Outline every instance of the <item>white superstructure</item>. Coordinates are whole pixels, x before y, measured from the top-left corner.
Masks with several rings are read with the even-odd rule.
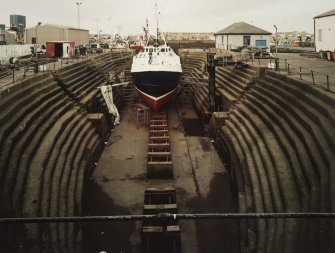
[[[131,69],[131,73],[137,72],[156,71],[173,72],[177,72],[181,73],[182,71],[180,60],[180,57],[174,53],[174,52],[169,46],[165,45],[153,46],[145,46],[143,51],[139,52],[136,56],[133,57],[133,63]]]

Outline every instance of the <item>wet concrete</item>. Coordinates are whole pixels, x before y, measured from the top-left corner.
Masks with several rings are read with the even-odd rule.
[[[184,131],[186,136],[205,136],[205,130],[203,122],[198,118],[183,118],[182,120]]]
[[[136,223],[132,222],[111,222],[107,223],[101,222],[96,222],[94,223],[87,223],[82,225],[83,237],[82,252],[86,253],[106,251],[107,252],[131,252],[132,245],[129,242],[131,236],[136,227]],[[127,209],[116,204],[110,196],[101,189],[103,188],[93,181],[90,181],[86,186],[84,194],[85,198],[83,209],[85,210],[84,215],[88,216],[91,215],[98,215],[102,216],[124,214],[124,215],[131,214]]]
[[[84,196],[85,208],[85,214],[95,215],[132,214],[143,214],[144,190],[148,187],[174,187],[176,191],[178,213],[237,212],[236,199],[232,191],[229,177],[209,138],[201,136],[185,136],[181,116],[181,112],[185,118],[197,118],[195,113],[191,107],[181,108],[171,104],[167,110],[174,179],[170,180],[146,180],[147,149],[149,136],[147,127],[141,127],[137,129],[134,115],[132,111],[124,111],[121,115],[121,124],[115,128],[91,178],[91,182],[85,186],[86,192]],[[181,252],[185,253],[208,252],[238,252],[238,226],[234,221],[224,220],[219,221],[213,220],[185,220],[179,222],[181,229]],[[140,252],[141,246],[141,222],[133,223],[121,223],[109,224],[95,224],[85,226],[83,231],[84,249],[88,252],[98,252],[102,250],[108,252]]]

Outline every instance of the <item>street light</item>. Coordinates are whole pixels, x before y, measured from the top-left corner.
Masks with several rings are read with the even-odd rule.
[[[277,34],[277,27],[278,26],[274,25],[275,31],[276,29],[275,36],[275,54],[276,52],[275,60],[275,64],[276,70],[277,72],[279,68],[279,64],[277,52],[278,41]]]
[[[76,4],[78,8],[78,28],[80,28],[80,8],[79,8],[82,3],[80,2],[76,2]]]
[[[43,22],[38,22],[36,26],[35,27],[35,53],[37,58],[37,46],[38,42],[37,31],[37,27],[39,27],[42,23]]]
[[[275,45],[276,57],[277,59],[277,27],[278,26],[274,25],[276,31],[275,34]]]

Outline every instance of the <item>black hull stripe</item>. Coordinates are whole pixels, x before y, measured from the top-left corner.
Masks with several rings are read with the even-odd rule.
[[[153,97],[159,97],[174,90],[178,86],[180,81],[181,73],[175,72],[166,72],[160,71],[154,72],[147,71],[149,72],[133,72],[132,75],[133,81],[137,88],[141,91]]]

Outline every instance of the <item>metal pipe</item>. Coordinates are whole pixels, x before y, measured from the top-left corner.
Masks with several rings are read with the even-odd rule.
[[[60,217],[37,217],[15,218],[0,218],[0,224],[34,223],[51,223],[74,222],[102,222],[125,221],[139,221],[157,219],[191,220],[198,219],[317,219],[323,218],[330,219],[335,219],[335,213],[215,213],[193,214],[181,214],[159,213],[160,214],[146,215],[124,215],[104,216]]]

